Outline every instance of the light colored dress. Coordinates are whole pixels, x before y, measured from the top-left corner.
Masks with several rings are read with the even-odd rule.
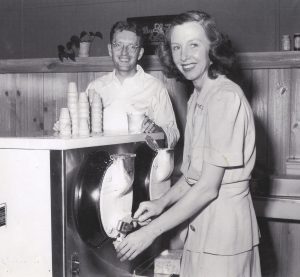
[[[260,277],[260,266],[257,248],[259,241],[259,234],[257,222],[249,189],[249,181],[256,157],[254,120],[251,108],[240,87],[224,76],[219,76],[216,80],[203,87],[201,93],[195,91],[189,100],[185,138],[182,171],[188,183],[193,184],[200,178],[201,174],[203,161],[207,163],[226,168],[220,188],[218,198],[210,204],[200,213],[191,218],[185,243],[181,270],[181,277]]]
[[[120,133],[128,131],[127,113],[143,113],[155,122],[159,126],[163,129],[167,137],[169,147],[174,147],[179,139],[179,131],[177,127],[175,116],[170,98],[168,92],[162,82],[158,79],[144,71],[141,66],[137,65],[137,72],[134,76],[127,78],[121,84],[115,74],[115,70],[95,80],[88,85],[86,92],[90,89],[94,89],[101,96],[103,104],[103,128],[104,132],[116,132]]]

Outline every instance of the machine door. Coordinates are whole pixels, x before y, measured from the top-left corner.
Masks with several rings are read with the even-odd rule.
[[[111,155],[104,151],[97,151],[89,154],[79,170],[78,177],[78,182],[75,188],[75,199],[74,204],[77,229],[79,234],[84,242],[93,247],[99,247],[109,238],[116,239],[119,234],[117,228],[118,224],[122,219],[131,217],[133,198],[133,189],[132,187],[134,179],[134,159],[136,155],[132,153],[113,154]]]
[[[100,147],[83,151],[73,151],[68,153],[67,164],[76,161],[77,166],[70,166],[68,182],[68,199],[72,199],[72,206],[69,200],[67,233],[70,234],[67,239],[67,255],[72,271],[67,270],[67,276],[98,276],[112,277],[127,276],[133,272],[137,274],[146,276],[145,271],[155,255],[152,249],[144,253],[132,262],[128,263],[121,263],[117,257],[113,244],[119,233],[117,229],[119,221],[132,216],[142,201],[150,200],[150,178],[152,183],[166,178],[169,174],[166,169],[162,172],[156,170],[162,167],[156,161],[169,160],[167,152],[160,154],[144,143],[108,147]]]

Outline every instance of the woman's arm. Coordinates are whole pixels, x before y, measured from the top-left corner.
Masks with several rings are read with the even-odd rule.
[[[223,168],[208,164],[204,162],[201,178],[190,188],[178,202],[160,216],[154,220],[148,225],[129,235],[117,246],[118,257],[123,261],[128,259],[131,260],[133,259],[148,247],[149,247],[156,237],[178,225],[195,214],[201,211],[214,200],[218,197],[218,193],[225,169]],[[166,199],[166,203],[172,199],[167,197]]]
[[[142,202],[137,210],[134,215],[134,218],[138,218],[139,223],[141,223],[141,225],[151,217],[160,215],[165,209],[173,204],[183,197],[184,194],[191,188],[186,182],[183,175],[161,198],[151,201]]]

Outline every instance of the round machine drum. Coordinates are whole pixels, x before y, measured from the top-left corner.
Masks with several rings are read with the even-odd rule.
[[[84,160],[79,170],[77,181],[75,185],[74,202],[74,213],[77,230],[82,240],[87,244],[93,247],[99,247],[109,238],[116,238],[118,233],[116,229],[118,221],[126,217],[131,217],[137,208],[140,202],[155,198],[154,195],[158,195],[165,191],[169,188],[169,185],[163,183],[170,175],[173,169],[173,161],[174,163],[173,151],[168,149],[161,149],[155,152],[146,145],[142,145],[136,149],[135,154],[128,153],[111,155],[105,151],[99,151],[91,152]]]

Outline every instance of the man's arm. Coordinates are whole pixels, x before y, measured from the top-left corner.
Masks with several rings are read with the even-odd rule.
[[[173,108],[168,92],[162,84],[158,90],[156,99],[152,102],[152,106],[154,123],[163,129],[167,139],[168,147],[174,148],[179,139],[180,135],[177,125],[175,116]]]

